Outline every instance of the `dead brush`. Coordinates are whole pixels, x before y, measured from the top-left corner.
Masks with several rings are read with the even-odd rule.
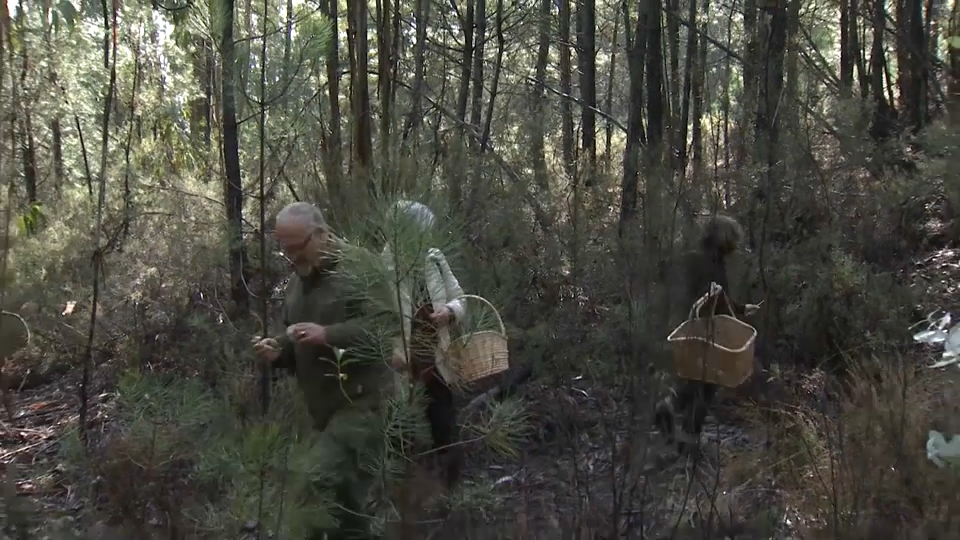
[[[115,521],[137,532],[157,531],[157,524],[170,533],[170,537],[182,537],[184,525],[183,509],[190,507],[195,495],[190,477],[195,465],[190,442],[178,436],[177,428],[157,425],[150,437],[129,431],[108,436],[89,461],[92,474],[97,478],[95,495],[101,509]]]
[[[945,412],[937,407],[943,385],[942,374],[928,370],[920,371],[901,357],[881,360],[871,358],[853,363],[847,390],[834,406],[822,407],[801,404],[784,413],[784,423],[774,444],[778,455],[786,457],[790,466],[779,470],[776,479],[805,520],[809,534],[816,538],[827,532],[845,538],[865,538],[882,529],[892,538],[905,537],[919,526],[943,521],[960,509],[956,492],[960,485],[957,474],[936,468],[926,457],[925,444],[928,430],[934,426],[936,417]]]
[[[290,428],[299,433],[306,434],[312,431],[312,422],[296,378],[291,376],[283,376],[271,385],[271,403],[268,415],[264,417],[262,411],[262,394],[258,373],[252,370],[235,370],[221,374],[222,383],[219,391],[229,410],[229,420],[236,429],[241,429],[265,420],[277,422]]]
[[[226,382],[224,392],[233,417],[242,425],[259,417],[262,410],[262,397],[257,374],[250,371],[233,373],[226,377]]]
[[[23,317],[16,313],[0,310],[0,394],[10,422],[14,421],[15,410],[9,373],[4,370],[8,360],[13,360],[14,354],[28,345],[31,340],[31,331]]]

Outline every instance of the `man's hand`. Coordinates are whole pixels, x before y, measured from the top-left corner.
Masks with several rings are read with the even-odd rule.
[[[453,317],[452,310],[447,306],[442,306],[439,310],[435,310],[429,317],[432,323],[440,329],[449,325]]]
[[[299,344],[322,345],[327,345],[327,339],[326,330],[323,326],[313,323],[297,323],[287,327],[287,334],[294,342]]]
[[[760,307],[758,304],[744,304],[744,313],[746,316],[750,316],[754,314],[759,311]]]
[[[254,337],[252,341],[254,351],[260,359],[271,363],[276,361],[280,355],[280,347],[276,340],[272,338],[268,338]]]
[[[723,287],[715,282],[711,282],[709,290],[709,297],[713,297],[718,295],[723,292]]]

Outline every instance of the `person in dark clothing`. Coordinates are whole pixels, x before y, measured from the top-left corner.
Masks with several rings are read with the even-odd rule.
[[[699,309],[697,315],[701,317],[707,317],[713,314],[728,314],[732,312],[737,318],[743,318],[755,312],[759,307],[752,304],[740,304],[729,298],[728,257],[737,250],[743,235],[740,225],[732,217],[717,215],[707,220],[701,232],[698,246],[682,255],[680,271],[683,275],[683,288],[681,309],[684,314],[704,295],[711,291],[711,282],[720,285],[722,292],[711,296]],[[670,444],[676,441],[681,452],[698,445],[707,411],[717,394],[718,388],[715,384],[678,378],[669,396],[657,404],[654,420],[656,426]],[[676,432],[676,418],[679,414],[682,419],[682,431]]]
[[[375,361],[344,361],[361,360],[359,351],[370,343],[363,305],[348,294],[344,276],[336,271],[339,261],[336,242],[319,209],[308,203],[289,204],[278,214],[274,236],[294,267],[284,298],[282,321],[286,330],[275,337],[255,339],[254,350],[260,358],[295,374],[316,429],[320,432],[316,444],[310,476],[316,488],[329,494],[334,502],[330,511],[337,523],[333,528],[317,529],[311,537],[332,540],[377,538],[370,532],[369,509],[375,477],[370,459],[380,455],[385,444],[382,432],[382,401],[385,393],[392,390],[392,372],[382,358]]]

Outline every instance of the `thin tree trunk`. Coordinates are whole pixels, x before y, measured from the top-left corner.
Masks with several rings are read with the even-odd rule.
[[[261,263],[260,316],[265,325],[269,318],[269,305],[270,293],[267,268],[268,263],[265,239],[267,194],[266,187],[266,144],[267,139],[266,120],[267,98],[266,94],[267,78],[266,72],[268,43],[268,19],[262,16],[259,74],[258,148],[259,152],[258,158],[259,246],[259,258]],[[263,363],[261,367],[260,379],[261,403],[261,411],[265,415],[269,412],[272,374],[272,366],[268,363]],[[269,0],[263,0],[262,6],[264,14],[268,12],[269,6]],[[262,522],[262,505],[258,517],[258,522]],[[292,10],[292,1],[288,0],[288,9]],[[263,496],[261,491],[261,502]]]
[[[223,133],[222,142],[222,150],[225,172],[224,196],[228,231],[228,255],[231,284],[231,296],[239,315],[244,316],[250,313],[249,294],[245,284],[244,272],[247,258],[242,231],[244,201],[239,152],[239,127],[237,119],[236,96],[238,77],[236,73],[236,54],[234,34],[235,0],[221,0],[224,2],[221,50],[222,58],[222,69],[221,98]]]
[[[840,83],[841,97],[846,98],[850,97],[853,84],[854,68],[854,52],[850,46],[856,41],[851,34],[851,24],[852,26],[850,7],[851,0],[840,0],[839,10],[840,18]]]
[[[461,27],[463,31],[463,47],[461,53],[461,66],[460,83],[457,100],[457,108],[456,110],[457,118],[461,123],[465,122],[468,103],[474,52],[474,0],[466,0],[466,7],[464,19],[459,21]]]
[[[610,69],[607,84],[607,92],[604,109],[609,116],[613,118],[613,104],[614,86],[616,79],[617,53],[619,47],[618,42],[621,17],[614,15],[614,25],[612,41],[613,44],[610,57]],[[605,127],[604,152],[604,162],[605,170],[609,171],[612,166],[612,148],[613,122],[607,121]]]
[[[865,57],[864,46],[865,40],[860,36],[866,30],[862,30],[859,23],[861,13],[860,0],[849,0],[850,4],[850,32],[851,42],[850,46],[854,56],[854,62],[857,68],[858,79],[862,98],[867,98],[870,94],[870,87],[871,83],[868,74],[868,70],[864,59]]]
[[[63,153],[63,137],[60,117],[61,113],[59,105],[53,108],[53,117],[50,121],[51,141],[54,172],[54,188],[59,195],[65,179]],[[44,21],[43,25],[44,43],[50,51],[53,47],[51,36],[52,6],[51,2],[45,2],[44,7]],[[50,62],[48,77],[51,88],[58,93],[59,85],[55,62]]]
[[[692,164],[693,178],[697,188],[704,175],[703,140],[703,131],[702,127],[704,104],[706,100],[704,83],[707,60],[708,43],[706,33],[701,33],[699,37],[699,43],[697,51],[699,57],[693,70],[692,93],[693,104],[691,145],[692,149]],[[705,0],[702,8],[703,14],[703,20],[709,20],[710,6],[710,0]],[[724,86],[728,89],[728,83],[725,79]],[[725,138],[724,143],[725,150],[728,145]],[[718,156],[714,156],[714,162],[718,162]],[[725,160],[729,161],[729,153]],[[729,197],[728,192],[724,196]]]
[[[786,103],[796,104],[800,102],[799,44],[797,44],[800,25],[800,12],[802,0],[788,0],[786,18],[787,23],[786,38],[786,63],[785,67],[786,87]],[[790,132],[799,135],[800,121],[800,110],[797,106],[781,107],[784,127]]]
[[[647,29],[646,74],[647,151],[648,165],[657,167],[661,162],[666,122],[666,112],[665,107],[667,103],[664,96],[665,86],[663,67],[662,40],[662,17],[661,4],[656,0],[646,0],[651,3]]]
[[[141,68],[141,53],[139,37],[134,48],[134,72],[129,107],[130,113],[124,151],[123,205],[124,211],[122,233],[121,237],[124,243],[129,236],[131,222],[133,218],[133,193],[131,187],[131,178],[133,174],[130,158],[133,140],[134,130],[139,112],[137,105],[140,84]]]
[[[743,56],[742,77],[742,100],[743,107],[737,133],[737,144],[735,152],[735,168],[739,170],[746,165],[746,161],[750,154],[749,150],[752,143],[753,124],[752,120],[757,109],[757,86],[759,73],[760,55],[757,28],[757,15],[758,11],[757,0],[744,0],[743,22],[745,51]]]
[[[669,14],[666,18],[667,28],[669,84],[669,106],[670,110],[667,116],[669,124],[669,136],[672,149],[671,156],[671,164],[674,170],[682,173],[685,165],[687,122],[688,118],[684,117],[681,102],[683,96],[681,92],[687,92],[689,87],[687,73],[685,69],[683,88],[681,84],[680,63],[680,33],[679,26],[680,0],[668,0],[667,10]],[[689,60],[692,56],[688,37],[688,47],[686,54],[685,66],[689,66]],[[688,34],[693,33],[694,23],[688,12]],[[692,5],[696,0],[688,0]]]
[[[335,208],[343,208],[345,203],[342,182],[342,142],[340,101],[340,83],[339,38],[333,38],[325,60],[326,76],[330,114],[329,127],[324,136],[324,164],[326,172],[326,184],[329,197]],[[330,22],[333,36],[338,36],[338,0],[326,0],[322,7]]]
[[[635,27],[632,37],[627,30],[627,60],[629,76],[629,108],[625,149],[618,230],[622,250],[629,251],[629,240],[632,236],[638,214],[639,193],[640,153],[645,143],[645,136],[643,123],[644,67],[648,41],[647,33],[650,5],[650,0],[639,1]],[[628,7],[625,2],[622,8],[624,12],[625,28],[629,29],[630,20]]]
[[[85,445],[90,443],[88,436],[88,401],[90,381],[94,367],[93,362],[93,351],[96,333],[100,286],[101,286],[103,249],[101,245],[102,228],[107,184],[110,116],[116,88],[117,34],[117,23],[119,7],[118,0],[113,0],[110,11],[104,4],[105,38],[107,45],[106,66],[110,74],[105,90],[101,120],[101,145],[99,185],[94,236],[93,275],[90,321],[83,361],[82,377],[79,391],[80,403],[78,420],[81,439]]]
[[[380,123],[379,130],[381,158],[383,167],[389,167],[389,152],[390,144],[392,87],[391,76],[392,72],[391,35],[389,0],[377,0],[376,4],[377,16],[377,48],[378,97],[380,102]]]
[[[402,139],[404,144],[413,130],[418,129],[423,116],[422,109],[425,69],[426,60],[425,55],[427,43],[427,32],[429,21],[430,0],[416,0],[414,16],[416,31],[416,42],[414,56],[414,80],[412,89],[411,108],[406,120],[403,130]]]
[[[544,115],[547,109],[546,88],[547,69],[549,60],[551,0],[540,0],[538,46],[538,53],[535,67],[534,112],[527,121],[530,127],[532,142],[532,154],[534,174],[534,182],[540,192],[540,196],[546,199],[545,195],[549,192],[549,176],[546,159],[545,129]]]
[[[351,93],[353,133],[351,171],[358,174],[358,178],[365,178],[369,194],[375,199],[378,189],[372,174],[372,127],[368,74],[367,76],[368,40],[367,7],[366,2],[348,2],[348,42],[351,53]]]
[[[503,24],[504,20],[503,13],[503,0],[497,0],[495,17],[497,46],[497,52],[491,84],[490,95],[488,102],[482,134],[480,146],[482,152],[490,147],[491,128],[495,101],[499,91],[499,85],[505,49],[505,38]]]
[[[659,233],[666,223],[664,198],[666,194],[666,184],[664,172],[665,158],[665,150],[669,149],[669,137],[666,131],[666,123],[668,102],[665,95],[667,82],[664,78],[663,36],[662,21],[662,5],[659,0],[647,0],[650,6],[650,14],[647,27],[648,37],[646,60],[646,89],[647,143],[644,162],[645,168],[643,223],[644,255],[651,260],[660,260],[660,250],[663,238]]]
[[[894,111],[884,92],[884,77],[886,70],[885,52],[883,39],[886,17],[885,0],[872,0],[873,44],[871,54],[871,90],[875,103],[875,112],[870,134],[877,140],[886,139],[892,135],[895,129]]]
[[[688,12],[687,17],[688,21],[686,53],[683,77],[683,86],[678,125],[679,131],[675,150],[678,154],[678,164],[677,168],[680,172],[681,178],[685,176],[687,165],[687,149],[688,127],[690,120],[690,102],[693,85],[694,71],[701,69],[696,65],[698,40],[697,0],[688,0]],[[676,20],[676,17],[669,17],[668,20]],[[694,130],[698,130],[695,125]]]
[[[486,34],[486,0],[475,0],[475,30],[473,54],[472,82],[472,90],[470,123],[473,129],[479,130],[482,121],[484,79],[484,69]],[[474,137],[469,138],[476,146],[480,141]]]
[[[947,87],[948,91],[948,100],[947,107],[949,120],[952,126],[960,126],[960,48],[953,44],[951,44],[948,51],[949,67]],[[955,36],[960,36],[960,2],[954,2],[950,21],[948,35]]]
[[[577,15],[577,65],[580,76],[580,97],[582,102],[581,117],[581,147],[586,155],[586,160],[587,173],[584,177],[588,185],[592,185],[592,179],[595,173],[597,156],[596,145],[596,115],[595,111],[597,106],[596,87],[596,66],[595,62],[596,50],[595,42],[596,22],[594,0],[578,0]]]
[[[474,54],[474,0],[465,0],[466,6],[464,17],[458,21],[463,32],[463,46],[461,52],[460,76],[455,115],[459,124],[458,129],[460,140],[456,142],[457,148],[467,144],[466,121],[467,107],[469,102],[471,78]],[[448,192],[449,206],[455,214],[459,215],[463,207],[463,185],[461,175],[449,175]]]
[[[559,23],[558,36],[560,93],[564,96],[560,101],[561,123],[561,146],[564,169],[569,179],[573,181],[576,176],[576,155],[575,151],[573,114],[571,102],[572,90],[572,61],[570,48],[571,42],[570,26],[571,22],[571,0],[559,0]]]

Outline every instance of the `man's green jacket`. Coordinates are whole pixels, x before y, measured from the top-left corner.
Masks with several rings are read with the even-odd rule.
[[[310,322],[326,327],[327,345],[296,344],[285,332],[276,338],[281,347],[281,355],[273,366],[294,371],[316,428],[322,430],[336,412],[349,405],[372,406],[379,402],[381,392],[391,380],[391,372],[369,327],[370,317],[364,310],[365,301],[348,289],[347,277],[336,273],[336,261],[327,261],[321,269],[308,276],[292,275],[286,290],[282,313],[284,329],[295,323]],[[338,360],[335,348],[342,351]]]

